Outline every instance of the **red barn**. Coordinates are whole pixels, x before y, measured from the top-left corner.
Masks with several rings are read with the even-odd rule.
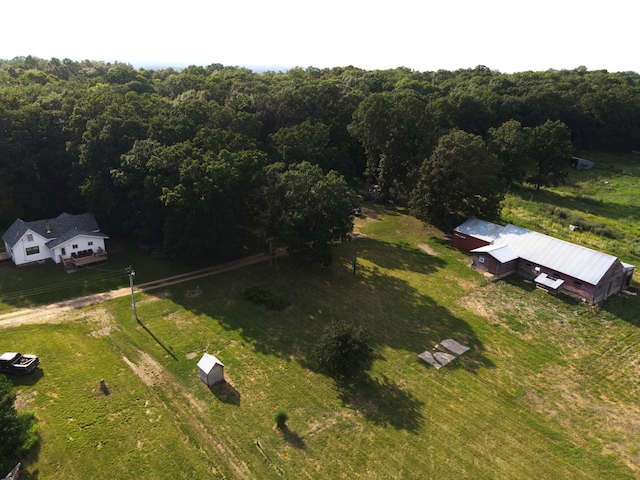
[[[622,262],[613,256],[510,224],[504,227],[475,219],[471,219],[455,229],[452,245],[473,255],[472,266],[477,269],[494,275],[500,278],[513,273],[532,280],[539,287],[553,293],[562,292],[590,303],[596,304],[630,286],[635,269],[634,266]]]
[[[503,228],[502,226],[478,219],[473,218],[464,222],[453,231],[452,244],[453,247],[467,252],[491,244]]]

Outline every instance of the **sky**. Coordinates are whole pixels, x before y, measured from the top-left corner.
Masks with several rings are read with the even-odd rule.
[[[633,0],[584,1],[560,0],[517,1],[513,0],[309,0],[184,0],[169,2],[141,0],[112,0],[105,2],[78,0],[3,0],[0,28],[0,60],[30,55],[35,57],[129,63],[137,67],[155,67],[220,64],[233,66],[266,67],[277,70],[295,66],[325,68],[351,65],[368,70],[404,67],[419,71],[452,70],[482,65],[504,73],[585,67],[589,70],[628,71],[640,72],[639,37],[640,2]]]

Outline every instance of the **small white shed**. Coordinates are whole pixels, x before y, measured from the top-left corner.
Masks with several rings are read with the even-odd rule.
[[[199,375],[201,379],[207,386],[211,386],[219,382],[224,381],[224,364],[218,360],[215,356],[205,353],[198,363]]]

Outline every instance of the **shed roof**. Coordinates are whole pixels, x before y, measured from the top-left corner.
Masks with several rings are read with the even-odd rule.
[[[492,244],[496,246],[508,245],[512,251],[521,258],[530,262],[535,263],[593,285],[597,284],[616,261],[616,257],[539,233],[509,224],[503,228]]]
[[[504,263],[518,259],[519,257],[516,253],[511,250],[508,245],[501,245],[499,246],[491,244],[471,250],[472,253],[486,253],[490,255],[500,262]]]
[[[211,372],[216,365],[220,365],[224,368],[224,364],[218,360],[215,356],[205,353],[197,365],[199,369],[203,371],[207,374]]]
[[[534,282],[550,288],[556,291],[565,281],[561,279],[553,279],[549,277],[544,272],[534,279]]]
[[[471,236],[488,242],[492,242],[503,228],[502,226],[486,221],[474,218],[473,218],[466,221],[455,229],[457,232]]]

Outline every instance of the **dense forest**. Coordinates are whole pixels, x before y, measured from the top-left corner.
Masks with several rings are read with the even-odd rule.
[[[500,201],[510,185],[528,183],[538,188],[563,182],[571,155],[577,150],[640,151],[640,75],[632,72],[612,73],[585,69],[505,74],[483,67],[453,71],[419,72],[403,68],[369,71],[353,67],[292,69],[285,72],[254,72],[245,68],[214,65],[182,69],[144,70],[125,64],[21,57],[0,62],[0,225],[7,226],[17,217],[27,220],[91,211],[108,234],[131,236],[144,246],[187,261],[213,261],[232,257],[251,241],[268,249],[282,245],[322,263],[330,260],[329,242],[346,238],[352,222],[350,205],[364,181],[376,186],[375,197],[383,201],[407,198],[412,212],[420,218],[446,227],[469,215],[492,219],[498,214]]]

